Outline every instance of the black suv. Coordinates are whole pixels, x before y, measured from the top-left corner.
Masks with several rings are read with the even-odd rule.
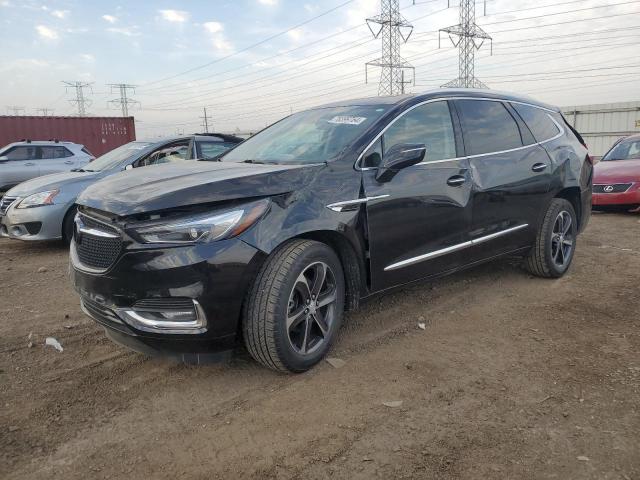
[[[419,95],[344,101],[293,114],[250,138],[214,162],[180,163],[114,175],[94,185],[81,194],[71,255],[73,280],[85,312],[105,327],[110,338],[141,352],[166,354],[196,363],[212,352],[228,351],[241,337],[255,360],[272,369],[299,372],[309,369],[326,354],[340,326],[344,310],[355,309],[362,298],[411,282],[450,273],[503,255],[521,255],[529,272],[544,277],[559,277],[567,271],[574,255],[577,234],[586,227],[591,209],[592,165],[585,144],[556,108],[522,97],[481,90],[438,90]]]

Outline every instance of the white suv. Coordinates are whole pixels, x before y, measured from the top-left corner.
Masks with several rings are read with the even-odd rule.
[[[95,158],[83,145],[70,142],[52,141],[32,141],[28,140],[9,144],[0,150],[0,192],[5,192],[14,186],[26,180],[39,176],[81,168]]]

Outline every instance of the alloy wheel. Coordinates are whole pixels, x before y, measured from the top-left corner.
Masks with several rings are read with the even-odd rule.
[[[570,261],[574,246],[575,240],[573,234],[572,225],[573,221],[570,213],[563,210],[557,216],[553,227],[551,241],[551,253],[552,259],[555,265],[560,268],[565,268]]]
[[[286,324],[287,336],[292,347],[298,354],[309,355],[319,349],[325,342],[329,341],[331,329],[336,317],[336,309],[337,293],[334,273],[325,262],[314,262],[306,267],[297,278],[289,298]]]

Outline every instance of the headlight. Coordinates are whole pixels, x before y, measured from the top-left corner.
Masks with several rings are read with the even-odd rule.
[[[45,191],[30,195],[25,198],[15,207],[19,209],[24,208],[29,208],[53,204],[53,200],[55,196],[59,194],[59,190],[51,190],[49,191]]]
[[[206,243],[233,237],[238,235],[247,229],[263,216],[269,205],[268,199],[220,212],[196,215],[179,219],[169,223],[133,228],[136,235],[145,243]]]

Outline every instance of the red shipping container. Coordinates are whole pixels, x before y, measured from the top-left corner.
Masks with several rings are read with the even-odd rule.
[[[33,140],[53,140],[68,141],[84,145],[93,155],[97,157],[117,147],[136,139],[134,117],[67,117],[45,116],[0,116],[0,148],[8,144],[26,139]]]

